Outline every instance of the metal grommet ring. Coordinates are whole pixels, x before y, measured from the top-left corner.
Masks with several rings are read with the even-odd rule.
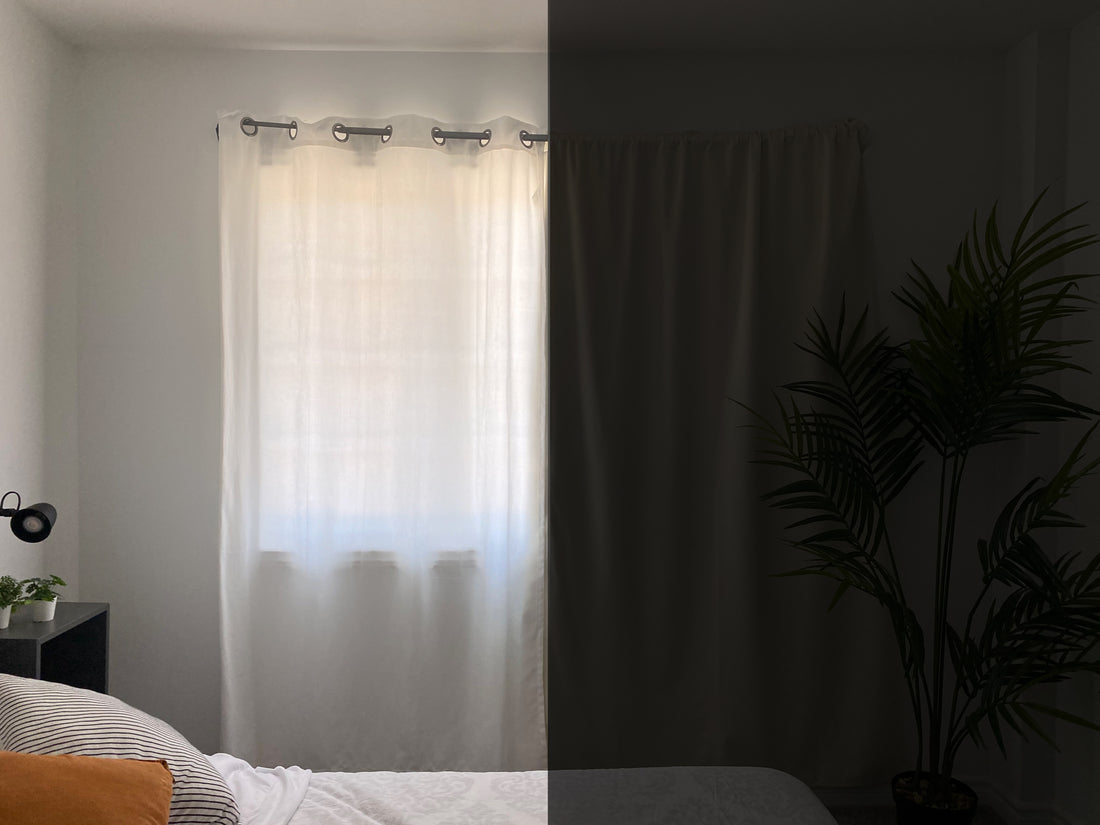
[[[431,130],[431,137],[436,144],[441,146],[446,144],[446,138],[443,134],[443,130],[439,127],[433,127]]]
[[[392,125],[388,124],[384,127],[385,131],[383,135],[381,135],[381,141],[383,144],[388,142],[392,138],[393,130]]]
[[[482,136],[479,140],[479,145],[483,148],[488,145],[491,140],[492,136],[491,130],[487,128],[482,132]]]
[[[532,148],[534,144],[534,140],[530,136],[531,133],[526,130],[521,130],[519,133],[519,138],[522,145],[526,148]]]
[[[349,133],[345,131],[345,126],[341,123],[334,123],[331,129],[334,139],[340,142],[347,142],[350,138]]]
[[[251,117],[246,116],[241,119],[240,124],[241,131],[248,137],[255,136],[258,132],[259,127]],[[247,128],[249,126],[253,127],[250,133]]]
[[[298,129],[298,125],[296,120],[292,120],[288,129],[288,133],[290,140],[294,140],[296,137]]]

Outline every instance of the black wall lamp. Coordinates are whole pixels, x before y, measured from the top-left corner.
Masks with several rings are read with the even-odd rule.
[[[20,495],[14,491],[9,491],[0,498],[0,517],[11,518],[11,529],[15,536],[25,542],[39,542],[45,539],[50,533],[57,518],[56,508],[47,503],[38,503],[22,509]],[[15,495],[17,500],[15,508],[5,508],[4,503],[9,495]]]

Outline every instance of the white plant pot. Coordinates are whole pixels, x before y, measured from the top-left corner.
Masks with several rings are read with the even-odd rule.
[[[0,629],[5,629],[9,626],[11,611],[11,604],[0,609]]]
[[[45,622],[54,620],[56,605],[56,599],[48,601],[38,600],[31,602],[32,618],[33,622]]]

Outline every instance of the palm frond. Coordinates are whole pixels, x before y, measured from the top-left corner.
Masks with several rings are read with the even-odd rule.
[[[949,266],[946,295],[919,266],[894,296],[916,315],[923,336],[908,343],[906,351],[915,379],[909,386],[920,421],[920,430],[940,455],[960,454],[974,447],[1031,432],[1031,425],[1086,418],[1097,412],[1035,382],[1063,369],[1080,369],[1069,353],[1084,341],[1045,334],[1053,322],[1081,312],[1092,302],[1075,292],[1079,282],[1096,274],[1067,274],[1039,278],[1037,273],[1069,254],[1098,242],[1096,234],[1082,234],[1083,225],[1058,228],[1077,207],[1060,213],[1027,236],[1024,223],[1017,231],[1011,250],[1001,248],[994,210],[980,236],[976,217],[971,230],[960,245],[954,265]]]
[[[1064,594],[1069,586],[1063,570],[1059,570],[1043,550],[1036,536],[1039,530],[1082,526],[1079,522],[1057,508],[1072,492],[1080,481],[1093,473],[1100,464],[1100,459],[1086,460],[1084,450],[1096,427],[1095,423],[1081,438],[1049,482],[1043,485],[1038,478],[1032,480],[1005,505],[995,522],[990,537],[978,543],[978,554],[984,582],[994,581],[1036,591],[1056,600]]]

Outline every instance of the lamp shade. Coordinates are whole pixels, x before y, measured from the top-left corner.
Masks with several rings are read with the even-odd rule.
[[[48,503],[38,503],[19,510],[11,517],[11,529],[15,536],[25,542],[39,542],[45,539],[50,533],[57,517],[56,509]]]

